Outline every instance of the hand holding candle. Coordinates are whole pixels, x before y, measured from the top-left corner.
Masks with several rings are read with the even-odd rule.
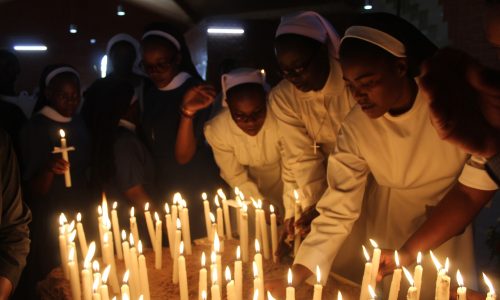
[[[64,160],[69,163],[69,157],[68,153],[69,151],[73,151],[76,149],[73,147],[69,147],[67,146],[66,135],[65,131],[62,129],[60,129],[59,132],[61,139],[61,147],[54,147],[54,149],[51,153],[61,153],[62,155],[63,160]],[[69,164],[67,169],[64,173],[65,179],[65,186],[68,188],[72,186],[71,179],[70,169]]]

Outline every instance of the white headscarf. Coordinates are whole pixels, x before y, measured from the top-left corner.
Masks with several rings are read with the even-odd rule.
[[[307,37],[328,45],[329,53],[332,58],[338,58],[338,53],[340,42],[339,36],[331,24],[326,19],[316,12],[309,11],[292,14],[282,17],[279,25],[277,29],[275,37],[285,34],[295,34]]]
[[[255,69],[251,68],[237,68],[221,76],[222,96],[222,106],[227,107],[227,97],[226,95],[227,91],[233,87],[243,84],[250,83],[256,83],[262,85],[264,89],[267,89],[267,84],[265,78],[265,74],[260,70]]]
[[[133,72],[140,75],[144,75],[140,67],[141,56],[140,45],[138,41],[130,35],[125,33],[119,33],[115,35],[108,41],[106,49],[106,54],[108,58],[108,61],[110,61],[110,53],[111,49],[116,43],[124,41],[130,43],[134,47],[136,54],[136,59],[133,68]],[[113,70],[112,64],[108,63],[106,73],[106,75],[110,74]]]
[[[350,26],[346,31],[344,36],[341,41],[341,43],[347,38],[353,38],[362,40],[377,46],[385,50],[393,55],[397,57],[406,57],[406,48],[403,43],[391,35],[380,30],[371,27],[365,26]]]

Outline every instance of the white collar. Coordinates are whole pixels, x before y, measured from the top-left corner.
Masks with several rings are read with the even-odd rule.
[[[173,90],[181,86],[185,81],[191,77],[191,76],[189,73],[185,72],[179,72],[170,82],[170,83],[163,87],[159,88],[159,90],[164,91],[168,91]]]
[[[70,117],[66,117],[62,115],[50,106],[44,106],[38,113],[43,115],[48,118],[56,122],[64,123],[68,123],[71,122],[72,118]]]
[[[120,119],[118,125],[119,126],[123,127],[133,132],[137,131],[136,130],[136,125],[129,121],[124,119]]]

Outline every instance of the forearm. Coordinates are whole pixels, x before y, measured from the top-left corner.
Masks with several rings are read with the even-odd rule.
[[[196,146],[197,142],[194,134],[193,119],[181,115],[177,136],[175,147],[175,155],[176,161],[180,164],[185,164],[189,162],[195,154],[196,150]]]
[[[406,252],[413,261],[415,259],[419,251],[426,252],[439,246],[454,236],[463,231],[466,226],[472,222],[474,218],[480,210],[491,198],[496,191],[483,191],[470,188],[461,184],[457,184],[451,189],[434,209],[431,215],[419,229],[406,241],[401,250]]]
[[[9,299],[10,295],[12,292],[13,287],[12,284],[9,279],[8,279],[4,277],[0,277],[0,300],[4,300]]]

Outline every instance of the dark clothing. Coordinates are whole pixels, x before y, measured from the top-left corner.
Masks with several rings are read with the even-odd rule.
[[[7,102],[0,99],[0,128],[4,129],[10,136],[14,144],[17,154],[18,149],[17,144],[17,138],[22,127],[23,127],[27,120],[24,114],[20,108],[16,105],[12,103]]]
[[[0,203],[1,207],[0,224],[0,276],[9,279],[14,287],[16,287],[26,262],[26,258],[30,248],[29,230],[28,225],[31,220],[31,213],[27,206],[23,203],[21,189],[21,181],[16,156],[13,150],[12,144],[10,139],[6,132],[0,129]]]
[[[486,168],[491,178],[499,185],[500,185],[500,153],[498,153],[493,157],[491,158],[487,161]]]

